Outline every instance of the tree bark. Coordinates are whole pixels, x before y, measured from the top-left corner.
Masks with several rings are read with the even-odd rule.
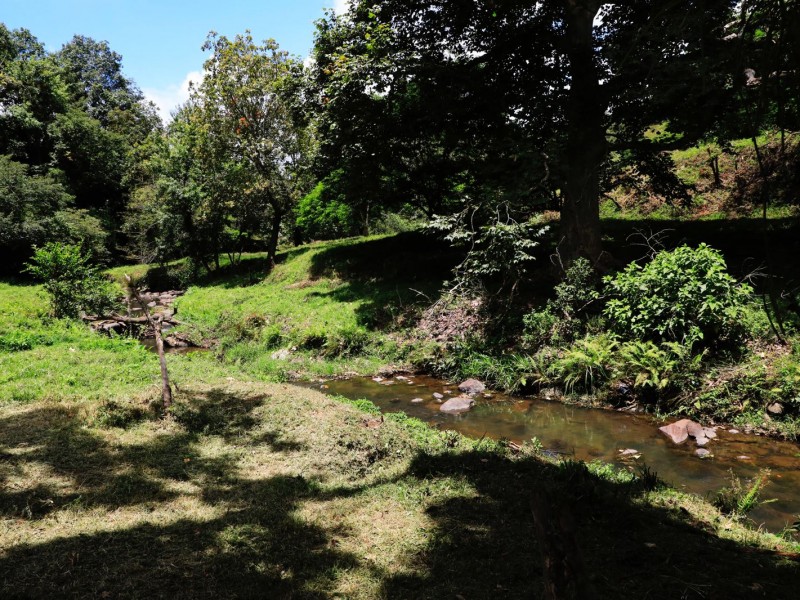
[[[600,190],[600,169],[606,155],[606,143],[603,125],[605,108],[595,60],[595,51],[593,33],[593,22],[601,3],[596,0],[565,0],[566,34],[566,52],[570,65],[570,95],[567,109],[568,129],[567,152],[567,171],[561,215],[562,257],[567,264],[579,257],[584,257],[594,262],[598,260],[602,251],[600,232],[599,202]]]
[[[155,336],[157,353],[159,358],[162,383],[162,406],[165,411],[171,406],[173,398],[170,384],[165,355],[164,344],[161,331],[162,323],[161,319],[154,319],[153,326]]]
[[[163,322],[161,317],[154,319],[150,313],[148,306],[142,299],[138,289],[132,280],[130,276],[126,274],[125,279],[128,286],[128,293],[134,297],[142,308],[145,318],[154,331],[156,342],[156,347],[159,359],[160,365],[162,384],[162,408],[166,411],[172,404],[173,397],[169,379],[162,335],[161,329]]]

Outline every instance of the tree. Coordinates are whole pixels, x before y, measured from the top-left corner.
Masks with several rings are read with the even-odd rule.
[[[191,116],[202,130],[204,139],[201,149],[205,154],[203,162],[215,176],[207,178],[206,187],[219,202],[227,205],[226,224],[232,231],[234,247],[256,234],[262,232],[267,234],[266,247],[270,264],[274,264],[283,219],[310,187],[309,167],[313,145],[312,128],[297,121],[293,104],[297,101],[294,80],[302,76],[302,65],[280,50],[273,40],[257,45],[248,32],[231,39],[211,33],[204,47],[213,54],[204,64],[205,78],[193,92]]]
[[[91,264],[89,256],[81,251],[80,246],[51,242],[36,250],[31,262],[27,267],[27,271],[42,281],[45,289],[49,294],[53,316],[57,318],[76,318],[84,314],[100,315],[108,314],[119,305],[118,289],[112,281],[103,275]]]
[[[31,174],[28,166],[12,160],[6,156],[0,156],[0,250],[4,258],[0,271],[14,272],[30,257],[34,247],[50,242],[61,240],[83,245],[86,250],[94,252],[96,257],[102,257],[101,249],[105,240],[105,236],[97,221],[83,211],[74,209],[74,199],[60,183],[50,176]]]
[[[358,0],[343,17],[330,14],[319,24],[316,48],[316,84],[321,91],[322,135],[344,140],[332,149],[346,145],[369,152],[377,145],[371,131],[381,131],[386,147],[423,146],[430,156],[444,156],[451,173],[459,174],[448,194],[512,201],[520,209],[526,199],[529,213],[557,198],[561,206],[562,254],[568,261],[582,255],[596,261],[601,253],[599,203],[604,184],[619,167],[632,165],[644,174],[659,177],[665,188],[680,193],[682,188],[671,174],[662,146],[644,140],[644,129],[677,112],[676,127],[686,143],[710,126],[709,112],[690,115],[684,98],[709,100],[724,74],[704,80],[734,4],[725,0],[700,3],[676,0],[667,2],[603,3],[598,0],[564,0],[546,3],[518,0],[478,3],[449,0]],[[374,172],[403,172],[402,155],[375,151]],[[437,115],[421,122],[416,142],[403,122],[414,113]],[[422,152],[421,164],[433,164]],[[438,145],[449,151],[435,154]]]

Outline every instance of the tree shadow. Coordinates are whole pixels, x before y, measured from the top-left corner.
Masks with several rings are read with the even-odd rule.
[[[360,302],[355,314],[359,324],[369,329],[383,329],[411,317],[420,307],[432,304],[440,295],[443,282],[452,276],[452,270],[463,257],[463,252],[436,238],[419,232],[408,232],[385,238],[368,240],[346,245],[336,245],[317,253],[312,257],[310,275],[312,279],[327,278],[339,280],[343,283],[329,292],[313,292],[310,296],[329,297],[338,302]]]
[[[337,572],[354,568],[358,562],[356,557],[339,549],[332,539],[346,532],[307,524],[293,515],[300,503],[316,495],[316,488],[301,477],[276,476],[267,479],[235,483],[246,488],[231,492],[219,488],[203,491],[207,500],[214,503],[236,502],[243,494],[249,499],[243,509],[226,511],[223,516],[206,520],[185,518],[161,525],[141,524],[122,531],[100,532],[10,549],[0,559],[0,572],[5,573],[0,583],[3,598],[77,597],[186,598],[328,598],[327,592]]]
[[[766,224],[762,219],[750,218],[684,221],[680,220],[642,219],[638,220],[616,219],[605,219],[602,224],[604,233],[608,238],[606,248],[620,265],[647,256],[649,251],[640,232],[646,235],[664,231],[662,243],[669,249],[684,244],[695,246],[701,243],[706,243],[722,252],[732,273],[742,278],[757,268],[769,265],[773,275],[790,279],[800,279],[800,266],[794,257],[800,255],[800,218],[785,217],[769,219]],[[770,255],[766,254],[769,246]]]
[[[536,598],[543,592],[543,558],[532,511],[532,498],[537,494],[548,499],[553,514],[567,513],[576,524],[575,534],[589,584],[599,598],[790,598],[795,594],[799,565],[766,551],[721,539],[679,508],[657,508],[638,501],[643,491],[641,483],[615,483],[590,473],[583,463],[566,462],[563,467],[532,459],[514,460],[480,452],[467,455],[418,456],[410,468],[410,475],[431,485],[444,478],[463,479],[476,489],[474,495],[447,500],[430,506],[427,512],[436,525],[429,543],[415,555],[415,570],[388,578],[383,592],[390,598]]]
[[[408,469],[384,479],[332,487],[309,477],[242,471],[238,460],[263,444],[282,454],[306,450],[305,444],[278,430],[256,428],[247,420],[268,396],[211,390],[183,399],[194,411],[209,413],[209,403],[220,403],[231,424],[215,426],[210,436],[190,431],[165,431],[136,443],[116,444],[100,431],[87,428],[78,408],[46,405],[0,418],[0,473],[4,477],[0,503],[5,519],[38,520],[54,509],[79,505],[81,512],[60,512],[58,517],[87,519],[79,528],[66,527],[68,534],[6,548],[0,556],[0,597],[329,598],[344,573],[366,568],[382,583],[386,598],[535,598],[542,588],[543,564],[530,498],[541,493],[552,502],[554,512],[570,513],[591,584],[600,598],[792,598],[799,572],[797,563],[734,541],[722,540],[675,505],[657,509],[640,501],[645,479],[616,482],[593,475],[582,463],[553,464],[536,458],[509,458],[493,452],[416,452]],[[356,535],[346,526],[301,518],[303,505],[357,496],[385,484],[398,484],[394,493],[412,493],[427,505],[427,543],[407,548],[409,564],[392,574],[366,564],[361,556],[342,548],[338,540]],[[15,480],[15,469],[44,468],[41,482],[27,490],[29,513],[6,510],[23,498],[6,484]],[[237,443],[221,453],[200,452],[197,442],[201,434],[205,449],[226,438]],[[125,508],[136,516],[123,528],[110,526]],[[63,495],[63,478],[81,490]],[[155,520],[146,515],[158,509]]]
[[[252,413],[269,397],[263,394],[228,393],[215,389],[178,398],[192,416],[184,430],[168,430],[124,444],[87,425],[87,416],[76,406],[44,406],[27,408],[0,419],[0,515],[6,523],[41,522],[42,531],[59,525],[42,520],[57,510],[56,522],[66,519],[69,535],[5,548],[0,555],[0,598],[84,597],[179,598],[223,597],[326,598],[339,572],[356,567],[358,558],[340,549],[334,538],[348,534],[342,527],[311,525],[294,514],[306,499],[323,500],[357,494],[359,487],[321,491],[318,483],[300,476],[275,475],[260,478],[242,470],[239,461],[248,448],[268,447],[271,452],[290,453],[304,449],[306,445],[286,434],[258,429]],[[204,453],[213,439],[237,441],[219,453]],[[194,496],[201,502],[202,514],[182,505]],[[130,528],[105,527],[117,519],[129,519]],[[153,522],[144,523],[149,512],[166,511]],[[76,536],[71,519],[85,520]],[[191,431],[197,424],[204,432]],[[175,509],[164,508],[177,501]],[[29,484],[20,490],[22,479]]]
[[[200,456],[196,447],[200,434],[218,435],[224,439],[243,436],[257,424],[252,414],[268,396],[256,394],[236,394],[217,389],[201,392],[183,392],[177,396],[173,417],[185,427],[140,443],[117,445],[90,427],[79,406],[46,405],[0,418],[0,510],[0,514],[12,517],[42,518],[51,512],[72,505],[109,509],[170,501],[179,495],[169,484],[197,479],[228,479],[236,475],[236,457],[224,455],[215,457]],[[283,452],[303,448],[300,443],[259,434],[258,443],[268,445],[273,451]],[[42,481],[37,487],[12,490],[7,482],[32,469]]]

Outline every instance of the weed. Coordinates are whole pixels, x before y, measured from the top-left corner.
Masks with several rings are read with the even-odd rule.
[[[746,485],[731,472],[731,485],[720,490],[713,502],[723,513],[738,517],[744,517],[760,504],[771,502],[774,500],[762,500],[761,496],[764,489],[768,484],[771,473],[768,469],[762,469],[757,476]]]
[[[613,358],[617,343],[613,337],[606,335],[601,335],[580,340],[564,351],[561,355],[553,364],[551,370],[562,383],[567,391],[572,392],[577,389],[591,393],[611,377]]]

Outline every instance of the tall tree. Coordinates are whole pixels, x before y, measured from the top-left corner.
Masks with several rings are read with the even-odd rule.
[[[281,227],[285,216],[311,186],[308,171],[313,143],[312,129],[296,120],[297,113],[293,108],[297,88],[294,81],[302,76],[302,64],[293,59],[271,39],[257,45],[248,32],[231,39],[211,33],[204,47],[211,55],[204,65],[206,76],[191,96],[197,116],[208,133],[208,163],[221,171],[216,183],[232,205],[233,228],[245,238],[256,230],[267,234],[266,248],[270,263],[274,264]]]
[[[633,157],[638,170],[659,175],[669,189],[681,191],[674,178],[670,181],[661,148],[644,142],[644,130],[671,112],[687,112],[676,102],[681,94],[699,99],[701,90],[710,91],[716,79],[703,82],[698,75],[720,39],[734,2],[718,0],[700,3],[684,0],[602,3],[597,0],[466,2],[455,0],[357,0],[343,17],[330,14],[318,27],[317,82],[322,90],[323,118],[332,121],[322,133],[353,132],[350,145],[371,147],[371,137],[359,135],[359,130],[370,130],[362,115],[383,124],[372,127],[386,134],[386,145],[401,147],[411,138],[401,125],[409,107],[419,111],[421,99],[438,117],[427,121],[420,142],[432,149],[445,131],[468,175],[462,182],[519,199],[527,195],[528,205],[543,204],[559,193],[562,212],[562,251],[567,260],[582,255],[596,260],[600,253],[599,199],[608,170],[626,164],[619,156]],[[381,170],[402,171],[401,157],[379,153]],[[349,111],[364,104],[384,106],[385,111]],[[691,125],[700,130],[708,124],[692,118]]]

